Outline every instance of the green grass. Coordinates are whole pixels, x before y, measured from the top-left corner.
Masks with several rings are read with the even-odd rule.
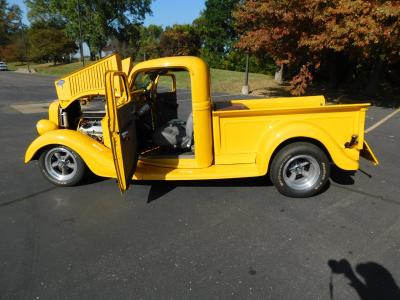
[[[60,77],[75,71],[81,68],[82,66],[80,62],[72,62],[74,63],[52,65],[52,63],[36,64],[38,63],[29,63],[29,67],[34,70],[39,74],[54,76]],[[14,71],[20,68],[28,69],[28,65],[25,63],[15,62],[7,63],[9,70]],[[86,65],[92,64],[94,62],[86,62]]]
[[[211,77],[211,88],[212,92],[218,92],[232,94],[240,94],[244,81],[244,72],[240,72],[216,69],[210,69]],[[267,75],[255,73],[249,73],[249,83],[251,91],[277,86],[273,79],[272,75]],[[191,89],[190,78],[188,72],[174,72],[177,80],[177,89]],[[166,76],[158,83],[162,86],[169,86],[171,82]]]
[[[224,92],[232,94],[237,94],[241,92],[242,87],[244,83],[244,72],[231,71],[216,69],[211,69],[211,90],[215,92]],[[264,88],[272,85],[276,85],[271,75],[260,74],[256,73],[249,73],[249,84],[250,90],[255,90]]]
[[[81,62],[72,62],[74,63],[64,64],[55,65],[51,64],[44,64],[35,66],[35,69],[37,73],[45,75],[48,75],[60,77],[75,71],[81,68],[82,66]],[[85,62],[87,66],[88,65],[92,64],[94,62]]]
[[[240,94],[244,79],[244,72],[240,72],[216,69],[211,69],[211,91],[230,94]],[[77,70],[81,68],[81,62],[74,62],[74,63],[54,65],[50,63],[42,64],[32,64],[29,66],[39,74],[55,76],[60,77]],[[272,75],[267,75],[255,73],[249,73],[249,82],[250,90],[256,92],[259,90],[272,89],[277,88],[277,84],[274,81]],[[177,83],[177,89],[191,89],[190,78],[188,72],[175,72]],[[19,63],[9,63],[8,65],[11,70],[15,70],[18,68],[24,68],[28,67]],[[165,79],[159,83],[163,86],[167,86],[171,83]],[[88,66],[94,62],[86,62]]]
[[[16,69],[15,64],[17,63],[12,62],[14,63],[7,63],[8,70],[13,71],[17,70]]]
[[[27,64],[19,62],[9,62],[11,63],[7,63],[8,68],[10,71],[14,71],[18,69],[19,68],[27,68]]]

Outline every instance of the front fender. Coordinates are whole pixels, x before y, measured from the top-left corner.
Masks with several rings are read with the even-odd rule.
[[[29,146],[25,155],[25,163],[29,162],[43,149],[52,145],[61,145],[66,146],[75,151],[84,161],[90,170],[96,175],[106,177],[116,177],[115,169],[111,150],[93,139],[79,132],[65,129],[60,129],[47,132],[35,139]]]
[[[279,126],[276,128],[270,128],[261,140],[258,150],[256,160],[261,172],[265,173],[268,172],[268,167],[272,156],[277,148],[283,143],[291,139],[301,140],[302,138],[306,140],[309,139],[315,140],[321,143],[327,150],[334,164],[344,170],[357,170],[359,166],[358,158],[360,153],[355,149],[346,149],[338,144],[330,134],[321,128],[313,124],[305,122],[296,122],[294,123],[286,124]]]

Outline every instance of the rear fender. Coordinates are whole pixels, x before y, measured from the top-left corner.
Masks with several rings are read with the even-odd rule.
[[[60,145],[67,146],[78,154],[84,161],[90,170],[96,175],[106,177],[116,177],[111,150],[88,136],[74,130],[60,129],[59,130],[49,131],[38,137],[31,143],[26,152],[25,157],[25,164],[38,157],[37,156],[43,149],[53,145]]]
[[[357,170],[359,166],[358,160],[359,152],[357,149],[346,149],[342,147],[325,131],[321,128],[309,123],[303,122],[297,123],[286,124],[280,127],[274,128],[269,128],[262,139],[257,151],[256,161],[262,173],[267,173],[270,160],[278,147],[291,139],[299,141],[302,139],[309,140],[314,140],[320,143],[324,146],[335,165],[344,170]]]

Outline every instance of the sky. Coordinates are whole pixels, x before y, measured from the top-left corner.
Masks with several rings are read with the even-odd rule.
[[[205,0],[154,0],[151,7],[153,12],[152,16],[146,16],[144,23],[146,25],[153,24],[166,26],[176,24],[183,24],[190,23],[199,16],[200,12],[204,9],[204,4]],[[7,2],[10,4],[15,4],[19,5],[24,12],[24,23],[27,24],[28,22],[26,15],[26,7],[23,0],[8,0]]]
[[[176,24],[183,24],[192,23],[193,20],[199,17],[200,13],[204,8],[204,0],[156,0],[152,5],[153,16],[147,16],[145,22],[144,22],[146,26],[150,24],[161,25],[166,26]]]

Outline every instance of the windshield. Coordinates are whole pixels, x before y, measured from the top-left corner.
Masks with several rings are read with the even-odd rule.
[[[153,82],[149,75],[143,72],[142,72],[138,74],[135,80],[133,89],[135,90],[144,89],[149,90]]]

